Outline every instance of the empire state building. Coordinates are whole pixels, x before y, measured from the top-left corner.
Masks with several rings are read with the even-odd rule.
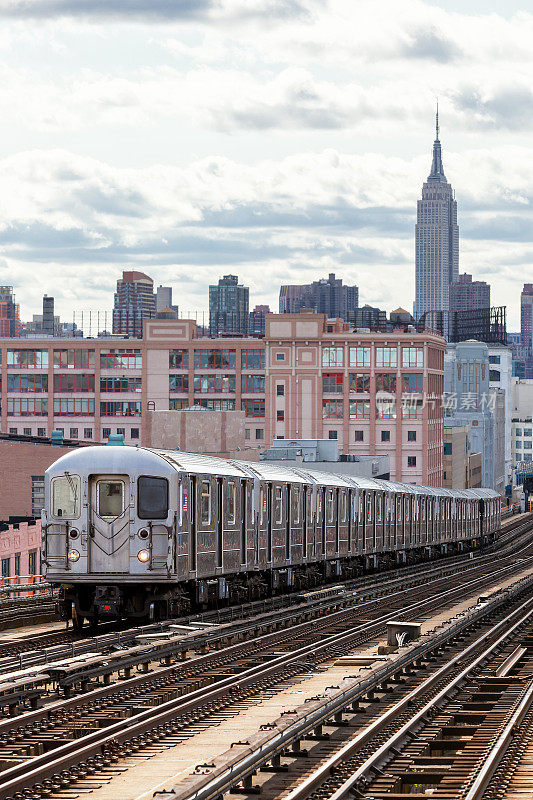
[[[459,229],[457,223],[457,205],[452,187],[447,181],[443,170],[441,144],[439,138],[438,109],[436,120],[436,138],[433,145],[433,156],[430,174],[422,189],[422,197],[417,204],[416,245],[416,297],[414,310],[417,321],[425,314],[428,327],[432,327],[433,315],[428,312],[449,311],[449,284],[458,279],[459,263]],[[447,330],[447,315],[443,315],[445,334]]]

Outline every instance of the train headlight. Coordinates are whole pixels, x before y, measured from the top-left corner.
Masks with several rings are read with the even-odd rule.
[[[68,557],[69,561],[73,562],[77,562],[78,561],[80,557],[80,553],[76,550],[70,550],[68,553]]]
[[[149,531],[146,529],[142,529],[138,532],[139,538],[143,539],[147,539],[149,536]]]
[[[138,560],[142,563],[147,563],[150,559],[150,555],[148,551],[146,550],[142,550],[138,552],[137,556]]]

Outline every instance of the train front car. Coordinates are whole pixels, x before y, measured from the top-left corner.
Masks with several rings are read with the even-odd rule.
[[[174,513],[178,482],[176,469],[164,459],[149,450],[126,447],[95,446],[74,451],[63,456],[48,469],[45,476],[45,507],[42,513],[43,563],[47,579],[54,585],[60,585],[61,611],[66,619],[72,618],[75,625],[82,625],[84,617],[94,621],[104,618],[128,617],[153,618],[157,613],[165,593],[176,580],[172,577],[174,558]]]

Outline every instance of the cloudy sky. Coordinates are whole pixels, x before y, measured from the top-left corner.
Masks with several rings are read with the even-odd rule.
[[[533,162],[530,143],[533,130],[533,15],[529,3],[491,0],[179,0],[0,0],[0,186],[0,282],[14,285],[24,319],[39,311],[43,292],[54,295],[61,317],[72,320],[72,311],[111,309],[115,281],[125,267],[145,270],[158,283],[170,284],[182,311],[207,309],[207,285],[230,271],[251,287],[251,304],[268,303],[276,310],[279,283],[302,283],[334,272],[360,287],[361,301],[387,308],[411,307],[414,293],[414,230],[417,198],[430,167],[436,96],[439,100],[445,172],[457,193],[460,229],[460,269],[491,283],[493,303],[507,303],[509,330],[519,326],[519,294],[523,281],[533,281]]]

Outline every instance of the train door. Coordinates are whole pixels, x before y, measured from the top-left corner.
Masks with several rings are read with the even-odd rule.
[[[374,496],[374,492],[366,489],[365,494],[365,553],[371,553],[375,551],[375,519]]]
[[[308,554],[308,539],[310,524],[310,519],[309,508],[310,504],[309,499],[309,486],[304,486],[302,490],[302,559],[306,561]]]
[[[99,573],[129,573],[129,562],[130,550],[129,546],[130,526],[130,484],[128,475],[91,476],[89,480],[90,503],[89,514],[89,571]]]
[[[217,524],[216,547],[215,565],[220,569],[223,565],[223,541],[224,519],[223,487],[223,478],[217,478]]]
[[[355,491],[349,488],[348,493],[348,511],[347,550],[350,555],[352,551],[353,539],[354,518],[355,500]]]
[[[193,572],[197,570],[197,480],[196,476],[190,476],[190,519],[189,552],[189,570]]]
[[[327,528],[326,515],[327,517],[326,504],[326,489],[321,487],[319,498],[320,507],[321,511],[320,515],[321,535],[321,556],[323,560],[326,558],[326,550]]]
[[[383,506],[384,498],[382,492],[376,492],[375,495],[375,550],[379,552],[383,550],[383,533],[384,529],[383,518]]]
[[[290,484],[286,484],[286,498],[285,533],[285,538],[284,555],[286,560],[289,561],[291,553],[291,542],[292,510],[292,488]]]
[[[267,520],[266,518],[267,526],[267,562],[271,564],[273,555],[272,550],[272,514],[273,492],[272,484],[270,482],[267,486],[267,499],[266,510]]]
[[[396,548],[401,549],[405,546],[403,531],[403,495],[399,493],[396,496]]]
[[[245,566],[247,562],[247,538],[248,516],[248,511],[249,511],[247,499],[247,482],[243,479],[241,482],[241,489],[240,493],[241,497],[240,532],[240,559],[241,565]]]

